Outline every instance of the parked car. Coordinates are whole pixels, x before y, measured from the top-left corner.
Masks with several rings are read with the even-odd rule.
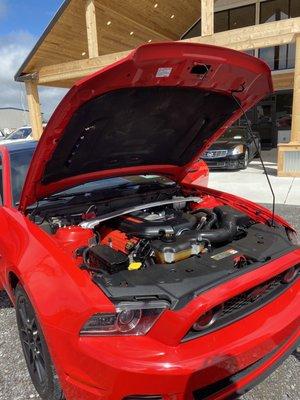
[[[204,152],[203,158],[210,169],[246,169],[248,165],[258,154],[261,148],[260,138],[258,132],[253,132],[253,138],[249,133],[247,127],[241,126],[233,126],[226,131],[208,150]]]
[[[9,134],[5,139],[7,141],[26,140],[33,140],[32,135],[32,128],[28,126],[25,126],[21,127]]]
[[[272,91],[271,74],[267,65],[259,59],[231,50],[211,46],[174,42],[141,46],[122,60],[75,84],[55,111],[36,148],[30,142],[0,146],[2,165],[2,206],[0,210],[0,281],[15,306],[20,339],[31,379],[42,399],[92,400],[167,399],[172,400],[223,399],[241,394],[265,377],[296,347],[299,339],[299,269],[300,251],[295,230],[284,220],[263,207],[247,200],[192,183],[197,178],[195,165],[210,140],[216,139],[224,127],[241,116],[240,104],[246,110]]]
[[[5,139],[5,135],[3,131],[3,130],[0,129],[0,141],[4,139]]]

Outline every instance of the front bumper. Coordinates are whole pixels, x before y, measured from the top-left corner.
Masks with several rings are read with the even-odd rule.
[[[119,337],[95,338],[91,337],[79,338],[61,334],[58,342],[57,331],[55,333],[56,342],[59,343],[60,360],[56,360],[63,368],[61,381],[68,400],[120,400],[133,395],[159,395],[166,400],[188,400],[207,399],[221,400],[246,391],[252,384],[272,371],[273,366],[277,366],[295,347],[299,338],[299,318],[300,279],[286,291],[266,306],[225,328],[194,340],[174,346],[165,345],[148,335],[144,337]]]
[[[233,169],[231,170],[239,169],[243,168],[244,164],[244,154],[239,154],[241,155],[229,155],[225,157],[219,158],[203,158],[210,170],[211,169]]]

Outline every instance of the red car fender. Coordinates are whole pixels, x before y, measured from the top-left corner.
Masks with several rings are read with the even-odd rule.
[[[80,260],[70,257],[69,253],[65,251],[48,235],[32,222],[13,209],[6,212],[6,219],[10,229],[6,236],[6,245],[2,250],[3,259],[7,260],[4,269],[4,282],[13,301],[13,293],[9,287],[9,273],[14,273],[19,279],[30,299],[34,307],[38,317],[43,326],[51,325],[68,332],[77,334],[89,317],[100,310],[106,312],[114,311],[114,307],[104,294],[92,281],[88,273],[80,269]],[[5,219],[2,214],[1,222]],[[1,224],[0,235],[2,230],[3,224]]]
[[[272,211],[262,206],[244,198],[228,193],[222,192],[218,190],[206,187],[200,186],[194,182],[190,183],[185,182],[184,186],[188,194],[191,189],[195,192],[198,189],[199,196],[211,197],[214,199],[213,202],[217,201],[221,203],[229,205],[247,214],[252,218],[258,222],[266,223],[267,221],[271,221],[272,217]],[[287,228],[295,231],[295,229],[283,218],[275,213],[274,216],[274,222]],[[202,207],[201,202],[199,207]],[[212,208],[214,205],[212,202]]]
[[[209,175],[209,170],[207,164],[202,160],[198,160],[198,161],[194,163],[180,183],[183,184],[194,184],[194,185],[207,187],[208,183]]]

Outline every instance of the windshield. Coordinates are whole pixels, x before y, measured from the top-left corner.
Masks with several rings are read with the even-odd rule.
[[[35,148],[28,149],[11,152],[10,156],[11,168],[11,176],[12,188],[13,202],[16,206],[18,204],[23,187],[26,176]]]
[[[242,139],[246,138],[247,135],[246,130],[240,127],[235,127],[237,128],[230,128],[218,139],[220,140],[227,139],[231,139],[235,140]]]
[[[163,176],[155,175],[131,175],[133,176],[116,177],[98,180],[85,183],[61,192],[55,194],[50,197],[51,199],[67,197],[73,197],[77,195],[83,195],[95,193],[102,193],[105,197],[109,197],[113,190],[115,189],[119,190],[124,188],[135,191],[142,188],[161,188],[169,186],[175,185],[175,182]]]
[[[32,130],[32,129],[28,127],[26,128],[21,128],[13,132],[9,135],[7,136],[6,140],[12,140],[25,139],[31,134]]]

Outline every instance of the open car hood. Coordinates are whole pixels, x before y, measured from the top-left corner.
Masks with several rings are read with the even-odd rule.
[[[26,207],[51,194],[88,181],[115,176],[150,173],[166,175],[177,181],[182,179],[189,170],[193,163],[242,113],[238,103],[246,110],[250,108],[273,90],[270,71],[267,65],[258,59],[236,51],[213,46],[179,42],[144,45],[133,51],[125,58],[76,83],[61,102],[53,114],[39,142],[31,163],[20,200],[20,209],[24,211]]]

